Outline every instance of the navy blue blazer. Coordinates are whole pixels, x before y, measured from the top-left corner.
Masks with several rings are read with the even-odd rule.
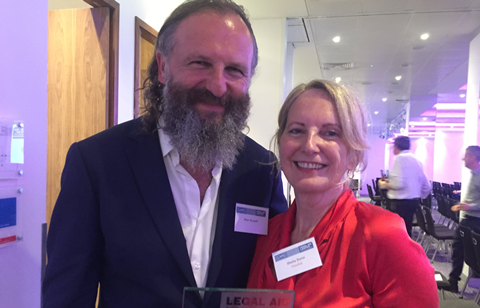
[[[44,308],[58,308],[93,307],[100,282],[100,307],[107,308],[132,307],[182,307],[183,287],[196,285],[189,259],[185,241],[167,176],[157,132],[146,134],[141,132],[141,118],[119,125],[72,145],[68,153],[61,180],[61,190],[52,215],[47,242],[48,262],[42,287]],[[234,231],[235,204],[240,203],[270,208],[270,217],[285,211],[287,206],[283,193],[281,178],[271,162],[273,154],[245,136],[245,147],[238,156],[233,170],[223,170],[219,191],[218,217],[206,287],[245,288],[256,243],[256,235]],[[207,295],[203,301],[198,293],[189,293],[184,307],[214,307],[216,299]]]

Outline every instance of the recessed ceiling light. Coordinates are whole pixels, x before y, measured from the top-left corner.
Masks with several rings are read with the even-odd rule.
[[[402,76],[400,75],[399,75],[394,78],[398,81],[401,80]]]
[[[376,115],[380,112],[377,111],[375,111],[374,114]]]
[[[413,128],[416,126],[412,125],[410,126]]]
[[[337,43],[340,42],[340,36],[337,36],[333,38],[333,42]]]
[[[372,125],[370,124],[369,122],[367,125],[368,127]]]
[[[463,98],[465,97],[465,94],[460,94],[460,97]]]
[[[427,40],[429,38],[429,34],[427,33],[422,34],[420,37],[422,40]]]
[[[428,119],[426,118],[425,116],[423,119],[424,121]]]
[[[385,102],[387,101],[387,98],[382,98],[382,101]]]
[[[336,77],[335,80],[336,83],[339,83],[341,81],[341,77]]]

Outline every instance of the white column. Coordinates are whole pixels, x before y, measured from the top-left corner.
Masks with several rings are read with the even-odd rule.
[[[477,144],[478,120],[479,106],[480,65],[480,34],[478,34],[470,43],[468,70],[468,83],[466,97],[465,124],[463,143],[463,150],[468,146]],[[468,183],[470,178],[470,170],[463,168],[462,173],[462,183]],[[462,185],[462,191],[466,190],[467,185]]]

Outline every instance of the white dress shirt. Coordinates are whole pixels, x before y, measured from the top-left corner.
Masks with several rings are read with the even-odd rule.
[[[170,137],[164,133],[162,129],[159,129],[159,138],[168,177],[173,196],[180,222],[185,238],[193,273],[196,281],[197,287],[206,287],[208,268],[210,262],[216,224],[216,218],[218,199],[218,193],[222,171],[221,163],[217,163],[212,171],[213,178],[205,194],[202,204],[200,204],[200,193],[198,185],[194,178],[180,165],[179,153],[170,143]]]
[[[393,165],[388,178],[391,189],[389,189],[387,194],[390,199],[406,199],[423,198],[427,197],[431,190],[431,186],[423,171],[422,165],[410,151],[406,150],[396,155],[393,162]]]

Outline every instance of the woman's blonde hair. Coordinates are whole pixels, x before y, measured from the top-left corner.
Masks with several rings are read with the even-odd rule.
[[[367,143],[367,115],[363,104],[358,98],[353,91],[345,86],[326,80],[311,80],[308,84],[302,83],[294,88],[287,97],[279,113],[278,120],[278,128],[274,138],[274,143],[278,148],[280,139],[286,128],[288,116],[291,108],[293,104],[300,95],[308,90],[315,89],[323,91],[329,96],[337,115],[342,132],[341,137],[347,148],[348,158],[352,164],[352,170],[348,171],[355,171],[359,165],[362,171],[366,169],[367,163],[365,152],[369,147]]]

